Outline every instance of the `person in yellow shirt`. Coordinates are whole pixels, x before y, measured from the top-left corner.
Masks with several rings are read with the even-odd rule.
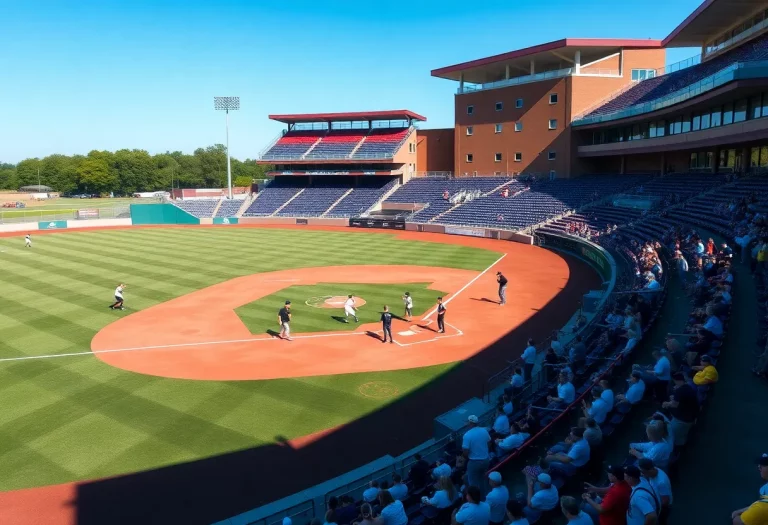
[[[700,359],[702,365],[692,367],[692,369],[697,371],[693,378],[694,384],[698,386],[713,384],[717,382],[719,378],[717,370],[713,365],[710,356],[706,355],[702,355]]]
[[[760,498],[742,512],[740,514],[734,513],[732,520],[733,525],[763,525],[768,523],[768,496],[761,496]]]

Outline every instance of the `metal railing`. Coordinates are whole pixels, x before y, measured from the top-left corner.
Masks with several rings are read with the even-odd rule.
[[[652,112],[680,103],[705,93],[740,78],[755,78],[759,76],[768,76],[768,61],[752,61],[748,62],[736,62],[707,77],[696,82],[682,89],[648,102],[631,106],[627,108],[609,113],[583,118],[573,122],[571,126],[581,126],[621,119]],[[761,70],[766,70],[761,74],[756,74]]]
[[[558,70],[511,78],[489,83],[477,84],[465,84],[459,87],[457,91],[459,94],[519,85],[537,82],[550,79],[566,77],[571,75],[575,69],[573,68],[566,68]]]
[[[767,28],[768,28],[768,18],[767,18],[743,32],[738,34],[719,44],[714,46],[706,46],[704,53],[707,56],[711,55],[730,47],[751,37]]]

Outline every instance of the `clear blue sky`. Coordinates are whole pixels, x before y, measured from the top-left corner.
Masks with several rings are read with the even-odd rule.
[[[611,0],[562,0],[404,1],[208,0],[80,0],[76,1],[0,0],[0,161],[12,162],[53,153],[86,153],[93,149],[143,148],[153,153],[168,150],[192,151],[197,147],[224,142],[224,115],[213,111],[213,96],[240,95],[242,110],[233,115],[231,126],[231,151],[237,158],[255,157],[282,127],[266,118],[268,113],[411,109],[428,117],[425,127],[452,127],[454,82],[429,77],[431,69],[566,37],[663,38],[699,4],[700,0],[649,0],[626,2]],[[667,61],[674,62],[696,53],[693,49],[671,51]]]

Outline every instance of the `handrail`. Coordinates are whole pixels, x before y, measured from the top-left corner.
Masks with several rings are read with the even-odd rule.
[[[459,94],[484,90],[531,83],[549,79],[560,78],[573,74],[574,68],[564,68],[564,69],[511,78],[498,81],[480,84],[468,85],[466,84],[458,88],[457,93]]]
[[[739,34],[734,36],[718,45],[705,48],[704,53],[707,56],[714,54],[722,50],[730,47],[737,43],[747,39],[764,29],[768,28],[768,18],[767,18],[757,24]]]

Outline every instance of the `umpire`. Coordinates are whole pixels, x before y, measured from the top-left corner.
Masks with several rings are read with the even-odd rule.
[[[437,313],[438,333],[445,333],[445,316],[446,308],[443,302],[443,297],[438,297]]]
[[[392,324],[392,316],[387,305],[383,306],[383,311],[381,315],[381,319],[383,330],[383,338],[382,342],[385,343],[387,342],[387,336],[389,336],[390,343],[394,343],[392,336],[391,326]]]
[[[506,305],[506,289],[508,282],[507,278],[500,272],[497,272],[497,282],[499,286],[498,290],[498,294],[500,299],[500,305]]]

